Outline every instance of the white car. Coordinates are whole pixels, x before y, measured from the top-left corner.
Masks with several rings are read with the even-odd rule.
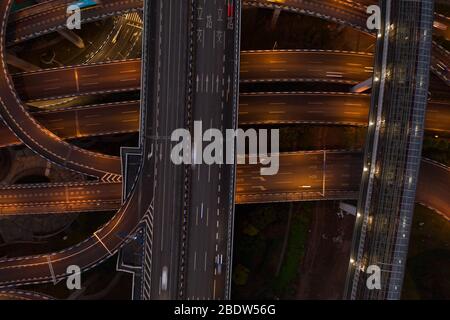
[[[220,275],[222,272],[223,256],[222,254],[215,256],[215,264],[217,269],[217,273]]]
[[[166,291],[168,287],[168,270],[167,266],[164,266],[162,270],[161,281],[161,290]]]

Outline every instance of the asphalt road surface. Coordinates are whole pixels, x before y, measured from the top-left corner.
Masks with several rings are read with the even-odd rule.
[[[0,97],[0,112],[4,121],[15,134],[32,150],[49,160],[57,164],[79,172],[100,178],[109,173],[120,174],[120,165],[115,158],[81,149],[67,143],[39,124],[29,113],[18,97],[9,74],[5,59],[5,34],[7,18],[13,1],[2,1],[0,5],[0,55],[1,59],[0,64],[0,91],[2,94]]]
[[[231,283],[231,243],[234,208],[234,191],[235,165],[214,165],[198,164],[192,166],[190,196],[188,240],[188,254],[185,298],[190,299],[228,299]],[[219,129],[225,135],[225,129],[235,129],[237,116],[239,42],[240,2],[232,0],[196,0],[195,24],[197,32],[195,46],[196,54],[193,120],[202,122],[204,132],[208,129]],[[202,154],[203,147],[199,150]]]
[[[362,157],[361,153],[327,151],[326,155],[322,151],[302,152],[287,154],[281,154],[279,175],[261,177],[258,165],[239,165],[237,169],[236,203],[257,203],[314,200],[327,200],[335,198],[351,198],[356,199],[362,170]],[[57,210],[59,205],[73,205],[73,212],[77,212],[77,201],[93,199],[80,209],[91,211],[104,211],[110,208],[109,203],[115,205],[114,209],[120,207],[121,183],[79,183],[79,184],[43,185],[19,186],[0,189],[0,203],[3,215],[34,213],[40,215],[56,208],[53,212],[64,212]],[[450,220],[450,205],[446,199],[450,199],[450,189],[445,187],[450,181],[450,169],[428,160],[423,160],[418,186],[417,201],[441,213]],[[39,207],[30,206],[29,203],[42,203]],[[109,205],[103,208],[95,208],[99,205]],[[69,201],[65,198],[68,190]],[[322,191],[325,185],[325,193]]]

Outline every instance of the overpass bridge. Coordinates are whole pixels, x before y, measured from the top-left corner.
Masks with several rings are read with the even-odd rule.
[[[313,16],[349,26],[373,35],[371,31],[367,30],[366,24],[367,18],[366,7],[370,4],[376,4],[376,1],[364,2],[329,1],[317,0],[285,0],[281,1],[275,0],[243,0],[244,7],[254,7],[267,8],[304,14]],[[11,22],[7,36],[8,45],[10,45],[42,35],[47,33],[65,29],[66,19],[67,19],[65,11],[70,0],[53,0],[21,10],[9,18]],[[143,0],[110,0],[84,12],[82,18],[83,22],[95,21],[116,15],[137,11],[142,11],[143,5]],[[433,47],[432,70],[450,86],[450,53],[435,43]],[[435,14],[436,25],[445,25],[446,29],[436,27],[435,32],[439,35],[449,38],[450,29],[449,18],[441,15]]]
[[[414,1],[404,0],[381,0],[383,24],[378,38],[371,106],[369,117],[370,124],[368,133],[364,158],[364,167],[357,209],[359,215],[356,221],[351,256],[348,268],[345,297],[349,299],[384,299],[395,300],[400,299],[408,250],[408,246],[419,174],[428,91],[433,19],[433,0]],[[369,276],[365,271],[370,265],[377,265],[381,270],[381,287],[374,290],[365,284]]]
[[[347,199],[357,199],[362,169],[362,154],[358,152],[326,151],[325,160],[323,151],[305,152],[299,152],[287,154],[281,154],[280,163],[280,177],[271,176],[259,178],[259,166],[253,165],[239,165],[237,169],[236,200],[237,204],[301,201],[313,201]],[[60,214],[75,212],[88,212],[116,210],[120,208],[122,198],[122,182],[112,181],[101,183],[72,183],[29,185],[19,185],[0,188],[0,216],[22,215],[55,213]],[[418,183],[417,202],[422,204],[436,211],[450,220],[450,203],[446,200],[450,198],[450,192],[446,186],[450,181],[450,169],[428,159],[423,159],[421,165],[421,171]],[[37,208],[36,203],[41,204]],[[332,171],[336,170],[337,174]]]

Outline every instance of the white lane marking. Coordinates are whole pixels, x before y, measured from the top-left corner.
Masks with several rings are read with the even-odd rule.
[[[50,272],[52,277],[53,283],[56,284],[56,279],[54,271],[51,260],[49,256],[46,256],[49,267]]]
[[[103,242],[98,236],[95,232],[94,235],[97,239],[100,244],[107,250],[110,255],[112,255],[112,253]]]
[[[194,271],[196,271],[196,267],[197,257],[197,252],[194,252]]]

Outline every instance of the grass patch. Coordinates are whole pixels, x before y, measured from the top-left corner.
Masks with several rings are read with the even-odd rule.
[[[405,279],[402,294],[402,299],[450,299],[450,223],[444,218],[430,210],[422,206],[417,206],[415,212],[412,228],[411,237],[406,268]]]
[[[296,211],[292,218],[291,227],[289,233],[289,238],[286,252],[279,276],[274,279],[273,284],[274,293],[278,296],[282,296],[295,294],[292,284],[294,284],[298,276],[298,272],[301,261],[305,253],[306,243],[308,236],[308,232],[311,222],[311,214],[312,210],[310,205],[304,205],[302,212]]]
[[[232,293],[233,299],[272,299],[278,296],[287,296],[298,275],[299,266],[304,253],[312,210],[308,204],[300,203],[294,204],[287,245],[280,271],[278,276],[276,276],[279,263],[281,258],[288,220],[290,203],[281,204],[253,205],[237,206],[236,211],[235,238],[235,244]]]

